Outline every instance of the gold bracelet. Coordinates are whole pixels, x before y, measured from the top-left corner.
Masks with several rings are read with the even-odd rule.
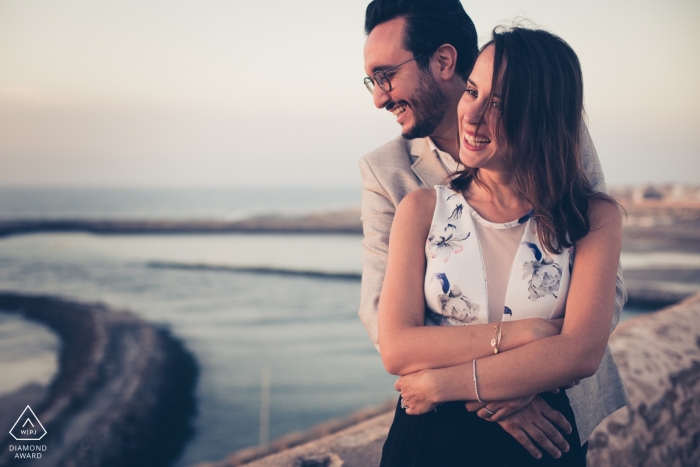
[[[503,331],[503,321],[499,321],[498,324],[498,338],[496,341],[496,353],[498,353],[498,348],[501,344],[501,331]]]
[[[502,329],[502,321],[499,321],[495,326],[495,330],[493,338],[491,340],[490,344],[493,349],[493,353],[496,354],[498,353],[498,346],[500,345]]]

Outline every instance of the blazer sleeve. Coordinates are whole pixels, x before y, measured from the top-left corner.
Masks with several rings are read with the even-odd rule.
[[[370,165],[363,157],[359,163],[362,179],[362,192],[361,217],[363,228],[362,272],[359,316],[369,335],[375,347],[379,351],[377,322],[378,304],[387,265],[389,236],[396,208],[387,192],[378,180]]]
[[[581,141],[582,155],[582,165],[585,173],[594,191],[607,193],[607,189],[601,165],[599,161],[597,153],[585,123],[582,127],[582,137]],[[621,263],[618,266],[616,281],[616,287],[615,310],[613,317],[611,328],[611,332],[615,329],[620,319],[623,307],[627,300],[627,294],[624,287]]]

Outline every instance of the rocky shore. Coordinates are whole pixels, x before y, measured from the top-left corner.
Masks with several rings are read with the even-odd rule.
[[[588,463],[596,467],[611,467],[625,465],[644,467],[679,467],[700,465],[700,293],[676,305],[655,313],[647,314],[620,324],[611,337],[610,345],[632,403],[609,416],[594,432],[589,441]]]
[[[47,433],[40,441],[19,443],[7,434],[0,442],[0,465],[9,467],[17,465],[68,466],[168,466],[178,457],[186,441],[192,434],[191,419],[195,412],[194,389],[197,377],[197,368],[193,357],[167,329],[156,327],[125,311],[112,310],[100,304],[83,304],[52,297],[0,293],[0,309],[12,311],[47,325],[61,337],[60,370],[39,405],[32,407]],[[40,460],[16,460],[8,446],[17,444],[47,446]],[[3,399],[5,411],[21,414],[27,397],[18,394]],[[14,401],[18,404],[12,409],[6,405]]]

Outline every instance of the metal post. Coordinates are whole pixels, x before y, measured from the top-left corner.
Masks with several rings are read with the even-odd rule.
[[[261,373],[261,395],[260,418],[260,422],[259,443],[260,447],[267,447],[269,440],[270,405],[271,379],[271,374],[268,367],[263,367]]]

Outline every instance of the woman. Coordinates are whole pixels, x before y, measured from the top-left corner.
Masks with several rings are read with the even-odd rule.
[[[615,279],[621,245],[621,213],[614,199],[592,191],[578,160],[583,102],[582,76],[577,56],[564,41],[548,32],[519,28],[494,32],[492,41],[483,48],[472,71],[458,109],[461,161],[466,168],[447,185],[411,193],[398,206],[391,232],[387,270],[380,301],[378,323],[383,362],[388,372],[402,376],[395,386],[401,393],[393,425],[383,451],[382,466],[523,465],[585,465],[573,414],[563,387],[595,373],[605,352],[614,309]],[[536,460],[497,424],[482,419],[498,413],[506,402],[525,404],[538,394],[565,416],[574,429],[565,437],[571,448],[557,459],[547,455]],[[481,401],[478,413],[467,412],[463,401]]]

